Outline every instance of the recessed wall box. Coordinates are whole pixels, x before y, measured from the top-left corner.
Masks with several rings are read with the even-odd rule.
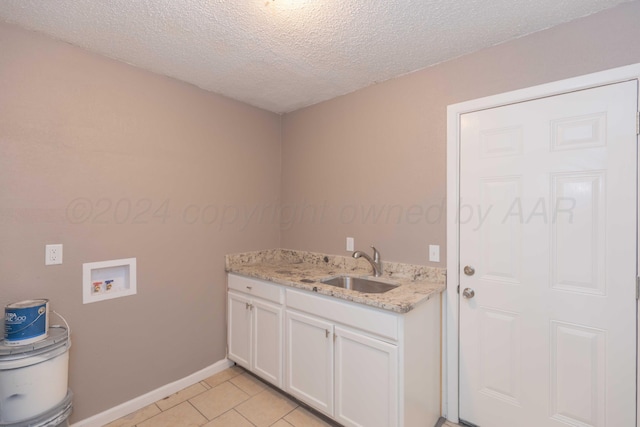
[[[83,304],[101,301],[136,294],[136,258],[123,259],[97,262],[87,263],[83,263]]]

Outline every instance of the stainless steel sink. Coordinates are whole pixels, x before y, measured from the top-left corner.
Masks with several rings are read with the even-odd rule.
[[[398,285],[393,284],[367,278],[348,276],[339,276],[335,277],[331,277],[320,280],[321,283],[365,293],[383,293],[391,290],[397,287]]]

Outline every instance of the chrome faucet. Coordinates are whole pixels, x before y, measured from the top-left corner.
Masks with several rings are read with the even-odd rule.
[[[361,251],[355,251],[352,256],[356,259],[362,257],[366,259],[371,265],[374,273],[374,277],[380,277],[382,273],[382,265],[380,259],[380,255],[377,249],[373,246],[370,247],[373,249],[373,259],[367,254]]]

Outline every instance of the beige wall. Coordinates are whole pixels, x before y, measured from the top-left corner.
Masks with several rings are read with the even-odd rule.
[[[345,236],[355,236],[357,249],[365,249],[375,243],[385,260],[440,266],[445,266],[445,212],[441,208],[446,192],[446,108],[449,104],[629,64],[640,62],[640,2],[635,2],[444,63],[285,115],[283,121],[283,201],[292,213],[285,220],[282,236],[283,247],[345,255]],[[441,245],[441,263],[433,264],[428,262],[428,244]],[[365,214],[376,212],[378,217]]]
[[[225,357],[225,253],[279,247],[278,223],[267,215],[247,227],[229,208],[224,221],[214,218],[214,206],[251,207],[276,203],[280,189],[280,117],[198,89],[5,24],[0,26],[0,305],[35,297],[50,298],[53,308],[66,317],[73,329],[70,378],[75,407],[72,421],[83,419],[199,370]],[[138,295],[89,305],[82,305],[81,281],[82,263],[136,256],[138,268]],[[44,244],[64,243],[64,265],[44,267]],[[198,209],[204,209],[205,216],[197,220]]]

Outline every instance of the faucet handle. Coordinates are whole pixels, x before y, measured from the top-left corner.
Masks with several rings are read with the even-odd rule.
[[[374,262],[379,262],[380,256],[379,252],[372,244],[371,248],[373,249],[373,256]]]

